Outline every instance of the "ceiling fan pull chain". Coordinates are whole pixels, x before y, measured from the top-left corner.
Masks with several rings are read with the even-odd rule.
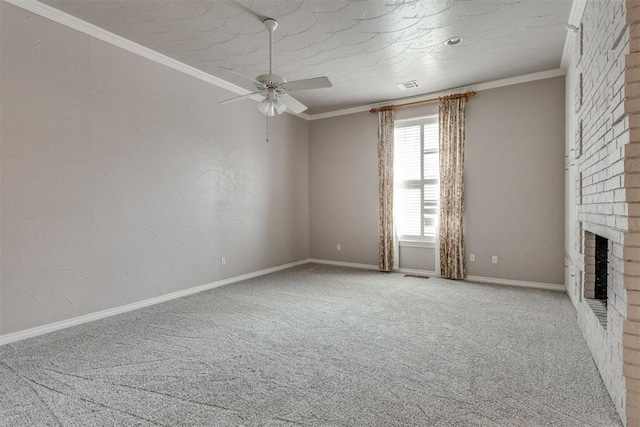
[[[266,141],[268,144],[269,140],[269,117],[267,114],[266,119]]]

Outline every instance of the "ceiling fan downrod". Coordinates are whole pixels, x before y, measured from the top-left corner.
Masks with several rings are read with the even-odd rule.
[[[272,74],[272,38],[273,32],[277,29],[278,23],[275,19],[268,18],[263,21],[263,23],[269,32],[269,74]]]

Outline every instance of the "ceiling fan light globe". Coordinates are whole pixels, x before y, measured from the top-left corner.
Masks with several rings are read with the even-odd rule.
[[[264,100],[256,104],[257,108],[262,114],[267,115],[268,115],[269,108],[271,104],[271,103],[268,99],[264,99]]]
[[[286,111],[287,107],[286,105],[276,100],[274,103],[277,114],[282,114]]]

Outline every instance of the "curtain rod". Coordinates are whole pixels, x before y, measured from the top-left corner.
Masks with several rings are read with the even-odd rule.
[[[470,98],[476,95],[476,91],[470,91],[468,92],[449,95],[425,100],[395,105],[390,105],[377,108],[374,108],[369,111],[372,113],[376,113],[381,111],[392,110],[419,105],[436,102],[442,99],[447,99]]]

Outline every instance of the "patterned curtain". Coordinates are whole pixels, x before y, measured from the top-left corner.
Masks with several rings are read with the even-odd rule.
[[[393,156],[394,146],[393,142],[394,128],[394,113],[392,109],[388,109],[383,111],[379,111],[378,136],[378,166],[379,188],[379,271],[392,271],[394,263],[393,215]]]
[[[439,225],[440,253],[440,273],[442,277],[453,279],[466,279],[465,248],[463,230],[464,198],[464,177],[465,113],[466,97],[458,95],[440,98],[439,114],[440,182],[441,189]]]

